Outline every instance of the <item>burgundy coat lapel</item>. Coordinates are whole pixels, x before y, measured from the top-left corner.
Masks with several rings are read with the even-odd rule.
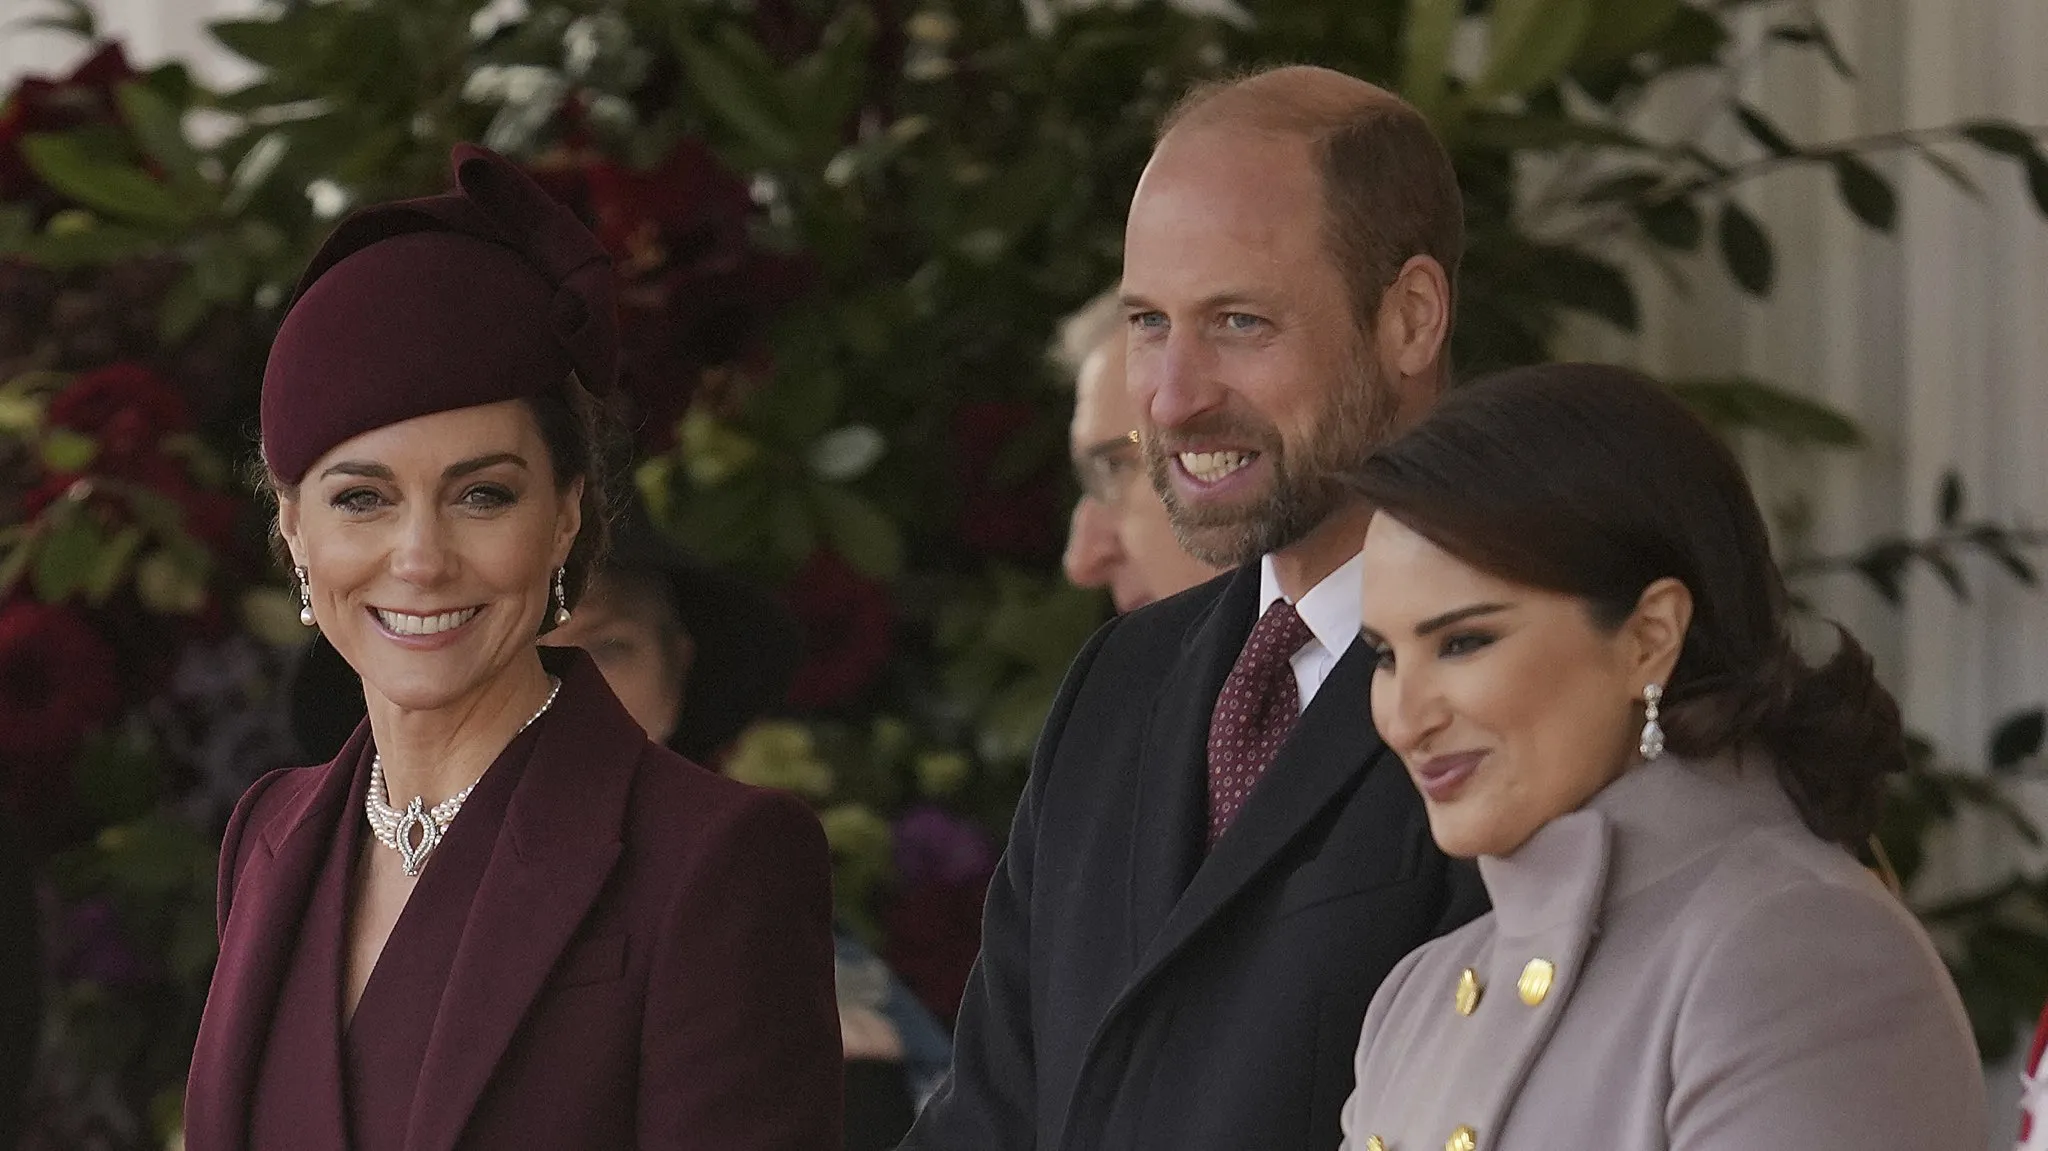
[[[239,1151],[246,1146],[253,1088],[284,976],[335,827],[349,801],[358,761],[368,737],[365,723],[328,766],[279,773],[268,787],[298,786],[299,792],[273,813],[257,821],[252,815],[268,796],[252,793],[225,835],[221,885],[222,928],[221,959],[214,973],[191,1065],[185,1121],[187,1146],[213,1151]],[[248,865],[238,877],[228,873],[243,837],[254,834]]]
[[[547,977],[603,887],[619,855],[628,789],[647,740],[639,727],[605,687],[596,666],[581,651],[572,651],[562,668],[563,688],[550,714],[541,721],[535,748],[511,801],[450,968],[448,982],[428,1045],[406,1139],[407,1151],[451,1151],[494,1071]]]

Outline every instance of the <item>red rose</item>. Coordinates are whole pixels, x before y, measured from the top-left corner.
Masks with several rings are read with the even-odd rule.
[[[88,125],[118,123],[119,113],[114,94],[119,85],[137,77],[119,44],[107,43],[66,78],[32,77],[24,79],[0,109],[0,200],[29,203],[43,219],[63,206],[67,201],[37,177],[21,152],[20,141],[26,135],[67,130]]]
[[[5,798],[31,813],[44,810],[48,801],[68,792],[68,760],[86,730],[112,718],[121,701],[113,651],[77,612],[63,606],[18,599],[0,610],[0,767]]]
[[[986,882],[967,884],[929,883],[905,891],[884,914],[883,924],[887,937],[884,958],[914,993],[935,1013],[949,1024],[958,1013],[966,980],[980,949],[982,916]]]
[[[787,587],[785,595],[805,634],[806,657],[794,676],[788,696],[789,705],[798,709],[828,708],[848,701],[867,685],[887,662],[890,653],[892,620],[886,588],[854,570],[834,552],[820,549]]]
[[[963,543],[979,553],[1029,559],[1050,556],[1061,546],[1062,517],[1056,469],[1050,463],[1021,478],[1006,482],[993,478],[999,459],[1014,441],[1027,433],[1040,414],[1034,405],[1015,401],[982,401],[961,405],[952,418],[955,481],[963,495],[958,528]]]
[[[645,451],[662,451],[672,446],[674,425],[688,407],[694,386],[704,368],[760,362],[765,336],[777,315],[807,291],[814,276],[809,260],[760,248],[751,238],[755,206],[746,184],[724,167],[703,143],[687,138],[679,142],[659,167],[645,172],[602,160],[585,166],[581,180],[582,209],[616,263],[620,279],[622,386],[635,403]]]
[[[47,415],[48,423],[93,437],[100,447],[94,470],[127,476],[152,466],[150,460],[164,436],[190,431],[193,423],[184,396],[148,367],[132,361],[124,361],[81,373],[51,401]]]

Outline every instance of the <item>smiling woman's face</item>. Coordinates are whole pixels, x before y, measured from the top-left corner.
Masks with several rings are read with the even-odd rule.
[[[305,568],[318,626],[372,691],[404,710],[434,710],[472,700],[535,643],[556,568],[565,560],[580,524],[580,479],[559,491],[549,455],[529,406],[516,400],[420,416],[368,432],[340,444],[312,465],[295,494],[280,499],[279,523],[295,562]]]
[[[1424,798],[1434,838],[1446,853],[1461,857],[1510,855],[1549,821],[1579,808],[1632,764],[1642,714],[1634,706],[1647,682],[1664,682],[1675,659],[1690,601],[1681,585],[1668,579],[1653,585],[1634,615],[1612,631],[1597,625],[1585,600],[1514,584],[1479,571],[1383,513],[1372,519],[1363,550],[1363,636],[1380,657],[1370,693],[1375,724],[1388,745],[1400,756]]]

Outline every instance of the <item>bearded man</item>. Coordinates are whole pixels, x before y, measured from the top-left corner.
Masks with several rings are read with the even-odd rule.
[[[903,1146],[954,1151],[1336,1147],[1361,1019],[1380,980],[1407,951],[1485,910],[1477,873],[1440,855],[1408,777],[1374,732],[1367,701],[1374,656],[1359,642],[1359,552],[1370,511],[1350,495],[1342,477],[1441,394],[1463,225],[1458,191],[1446,152],[1417,111],[1380,89],[1323,68],[1284,68],[1193,91],[1168,118],[1129,210],[1121,294],[1127,328],[1126,365],[1147,467],[1182,545],[1197,558],[1235,573],[1113,619],[1080,652],[1052,709],[985,910],[983,947],[957,1023],[952,1071]]]

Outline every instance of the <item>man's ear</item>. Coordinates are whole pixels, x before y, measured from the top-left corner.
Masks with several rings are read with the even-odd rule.
[[[1689,588],[1677,578],[1665,577],[1652,582],[1640,596],[1636,608],[1622,626],[1629,644],[1628,656],[1633,671],[1632,682],[1636,690],[1647,684],[1667,685],[1680,657],[1693,614],[1694,602]]]
[[[1382,296],[1376,322],[1377,349],[1386,367],[1400,378],[1433,377],[1443,357],[1451,325],[1453,304],[1449,280],[1442,265],[1431,256],[1418,255],[1408,258]]]

